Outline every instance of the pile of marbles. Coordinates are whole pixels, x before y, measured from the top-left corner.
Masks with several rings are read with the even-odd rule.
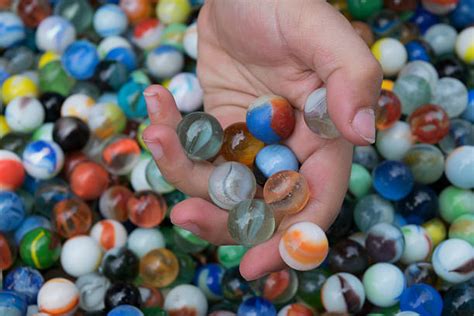
[[[202,0],[53,0],[0,0],[0,315],[16,316],[79,315],[141,316],[174,315],[318,315],[324,313],[367,315],[473,315],[474,304],[474,0],[329,0],[348,19],[382,65],[385,78],[377,107],[377,139],[374,146],[355,147],[348,191],[338,217],[326,234],[314,224],[302,222],[287,229],[279,251],[289,267],[248,283],[239,273],[239,263],[248,248],[271,238],[282,217],[302,211],[309,198],[307,182],[298,171],[299,163],[291,149],[279,143],[291,135],[294,124],[291,105],[279,96],[261,96],[249,108],[246,121],[222,129],[216,119],[202,112],[203,93],[195,72],[198,38],[195,23]],[[183,146],[191,159],[212,160],[219,155],[227,161],[216,166],[208,184],[213,203],[229,212],[229,231],[239,245],[214,246],[187,231],[171,224],[168,216],[174,205],[188,197],[163,178],[140,136],[149,124],[143,93],[148,84],[159,83],[171,90],[180,111],[187,114],[177,129]],[[328,139],[340,137],[327,112],[324,86],[310,94],[305,105],[304,122],[315,134]],[[313,232],[306,244],[323,243],[310,266],[301,266],[284,248],[297,230]],[[187,136],[195,123],[199,135],[202,122],[210,132],[193,144]],[[256,186],[263,186],[263,199],[255,199]]]

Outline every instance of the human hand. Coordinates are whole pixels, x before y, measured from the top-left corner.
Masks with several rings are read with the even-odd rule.
[[[278,246],[282,234],[293,222],[312,221],[327,230],[337,215],[346,191],[351,166],[352,144],[363,145],[375,142],[374,106],[378,96],[382,75],[379,65],[346,19],[325,1],[305,0],[254,1],[250,0],[230,1],[208,0],[201,10],[198,21],[199,46],[198,75],[204,94],[205,110],[217,118],[224,128],[235,122],[244,122],[248,105],[257,97],[268,94],[284,96],[295,108],[296,126],[292,135],[284,143],[292,149],[301,163],[301,171],[310,185],[311,197],[304,211],[284,218],[274,236],[266,242],[251,248],[242,259],[240,267],[241,273],[248,280],[256,279],[270,272],[283,269],[285,265],[279,255]],[[147,103],[151,124],[144,132],[143,137],[163,175],[180,190],[193,197],[176,205],[171,215],[172,222],[217,245],[234,243],[227,230],[227,213],[209,202],[207,180],[214,167],[211,163],[190,161],[183,150],[176,133],[176,127],[181,117],[171,94],[161,86],[154,85],[147,88],[144,93]],[[308,95],[323,84],[327,87],[328,110],[331,118],[343,137],[326,141],[310,131],[303,121],[303,107]]]

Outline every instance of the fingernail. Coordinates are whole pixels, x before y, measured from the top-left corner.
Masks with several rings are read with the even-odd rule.
[[[144,140],[145,143],[148,148],[152,154],[155,159],[161,159],[163,156],[163,149],[161,145],[158,141],[154,140],[155,141],[150,141]]]
[[[187,222],[187,223],[180,225],[178,226],[180,226],[186,230],[187,230],[194,234],[195,235],[199,236],[199,235],[201,231],[198,225],[197,225],[193,223]]]
[[[156,100],[150,100],[150,102],[147,102],[148,111],[152,113],[155,113],[159,111],[159,94],[153,91],[149,92],[145,90],[142,94],[146,97],[144,98],[156,98]]]
[[[372,144],[375,142],[375,114],[373,109],[369,108],[365,108],[358,111],[354,118],[352,122],[352,127],[355,132],[361,137],[368,142]]]

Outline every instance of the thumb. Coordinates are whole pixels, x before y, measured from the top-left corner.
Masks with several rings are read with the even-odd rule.
[[[317,73],[318,77],[326,83],[329,115],[337,128],[346,139],[357,145],[364,145],[375,142],[375,118],[374,109],[380,90],[382,75],[381,67],[371,53],[368,47],[345,18],[329,4],[324,1],[304,1],[305,5],[297,6],[292,5],[288,2],[282,1],[278,11],[278,18],[282,35],[291,50],[312,69]]]

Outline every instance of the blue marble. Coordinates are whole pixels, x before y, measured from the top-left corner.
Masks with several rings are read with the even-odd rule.
[[[3,285],[5,290],[13,291],[24,296],[28,304],[29,305],[36,304],[38,292],[44,283],[44,278],[38,270],[28,267],[18,267],[7,274],[4,280]]]
[[[271,128],[271,119],[273,110],[271,104],[263,104],[252,109],[247,112],[247,126],[252,135],[264,142],[268,144],[279,142],[282,138]]]
[[[395,205],[397,213],[398,212],[403,216],[408,224],[413,224],[420,225],[436,216],[438,208],[438,197],[435,191],[428,186],[415,186],[411,193],[406,197],[399,201]]]
[[[394,216],[394,220],[392,224],[400,228],[408,224],[407,220],[401,215],[397,213],[395,213]]]
[[[298,171],[299,167],[299,163],[297,158],[291,149],[283,145],[272,144],[264,147],[257,155],[255,164],[259,171],[267,178],[276,173],[282,171],[287,170],[291,170]]]
[[[137,58],[135,54],[132,49],[125,47],[116,47],[108,52],[106,56],[105,55],[105,60],[109,60],[116,61],[120,62],[126,66],[129,71],[134,71],[137,67]]]
[[[146,85],[138,83],[134,81],[130,81],[122,86],[119,91],[117,97],[119,105],[124,112],[128,118],[144,118],[147,114],[147,110],[145,100],[143,96],[143,92],[146,87]]]
[[[463,113],[461,114],[461,118],[462,118],[471,122],[472,123],[474,123],[474,89],[470,89],[468,93],[468,103],[467,107]]]
[[[25,216],[25,208],[22,200],[16,193],[8,191],[0,191],[0,232],[9,232],[15,230],[20,225],[23,220]]]
[[[400,311],[411,311],[419,313],[422,316],[440,316],[443,308],[443,301],[439,293],[432,287],[428,285],[424,284],[415,284],[406,289],[402,294],[400,300]]]
[[[41,140],[30,142],[24,149],[22,156],[23,162],[25,169],[29,175],[35,178],[42,179],[52,178],[54,176],[59,172],[63,165],[64,161],[64,155],[60,147],[56,144],[52,142]]]
[[[380,162],[380,158],[375,148],[371,145],[367,146],[355,146],[354,148],[352,162],[355,163],[359,164],[365,167],[366,169],[371,170],[375,168],[379,163]]]
[[[18,43],[24,39],[26,35],[25,31],[25,27],[23,23],[19,17],[15,14],[11,12],[5,12],[0,12],[0,49],[10,47]]]
[[[62,63],[65,70],[74,78],[80,80],[85,80],[90,78],[94,75],[96,67],[99,62],[99,57],[97,51],[96,46],[88,41],[84,40],[80,40],[74,42],[68,46],[61,58]]]
[[[463,29],[469,26],[474,24],[474,0],[459,0],[458,4],[453,12],[449,15],[449,19],[451,24],[458,29]]]
[[[410,22],[411,22],[417,25],[421,33],[424,34],[428,28],[435,24],[440,23],[440,18],[436,15],[430,12],[423,8],[422,4],[420,3],[415,11],[413,16],[411,17]]]
[[[108,316],[142,316],[144,315],[142,311],[136,307],[135,306],[127,305],[120,305],[111,310],[107,315]]]
[[[423,61],[430,62],[431,60],[430,52],[428,46],[419,40],[413,40],[404,45],[407,51],[408,56],[408,60],[409,62],[419,60]]]
[[[31,215],[25,218],[25,219],[15,231],[14,234],[14,239],[18,246],[19,245],[23,237],[30,231],[36,228],[41,227],[46,228],[51,230],[52,228],[51,221],[45,217],[37,215]]]
[[[27,309],[27,304],[25,299],[20,295],[14,292],[8,291],[4,291],[0,290],[0,315],[5,316],[22,316],[26,315]]]
[[[412,191],[414,184],[414,179],[410,168],[402,162],[390,160],[386,160],[378,165],[372,172],[373,184],[374,188],[383,198],[394,201],[400,200],[406,197]]]
[[[222,280],[225,270],[221,265],[213,263],[201,266],[197,271],[193,283],[201,289],[209,300],[218,300],[223,297]]]
[[[250,297],[241,303],[239,307],[237,312],[237,316],[255,316],[259,315],[272,316],[276,316],[277,314],[276,310],[272,303],[265,299],[260,297]]]

